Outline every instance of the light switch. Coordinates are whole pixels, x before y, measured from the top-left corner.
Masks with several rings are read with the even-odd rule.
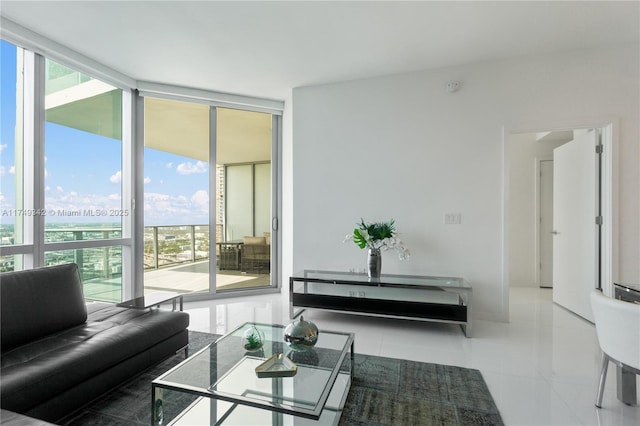
[[[444,218],[444,224],[461,224],[461,213],[445,213]]]

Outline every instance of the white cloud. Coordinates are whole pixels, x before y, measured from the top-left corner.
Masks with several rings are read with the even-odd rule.
[[[173,168],[173,163],[171,162],[167,163],[166,164],[166,168]]]
[[[171,195],[160,193],[154,193],[146,192],[144,195],[144,216],[145,224],[154,225],[202,224],[208,223],[208,195],[206,191],[197,191],[190,197],[179,195]]]
[[[209,198],[207,191],[203,190],[197,190],[192,196],[190,200],[192,204],[196,207],[202,209],[206,209],[208,208]]]
[[[63,191],[64,193],[64,189],[60,186],[57,186],[56,189],[57,191],[62,193]]]
[[[14,175],[15,173],[15,165],[14,167],[13,165],[9,167],[8,171],[7,170],[4,166],[0,166],[0,176],[3,176],[8,172],[8,174]]]
[[[116,194],[107,195],[101,194],[83,194],[75,192],[66,193],[56,192],[47,192],[45,199],[45,204],[48,210],[56,211],[71,211],[78,212],[82,215],[73,218],[74,221],[85,222],[94,222],[98,221],[109,222],[116,222],[118,218],[107,216],[97,218],[96,216],[84,215],[84,212],[88,211],[115,209],[121,209],[120,195]],[[61,220],[66,221],[69,219],[63,217],[51,216],[51,220]]]
[[[190,162],[182,163],[177,166],[176,169],[177,172],[182,175],[186,175],[198,173],[207,173],[207,163],[199,161],[194,164]]]
[[[155,193],[145,192],[144,197],[146,202],[147,201],[166,201],[170,199],[170,196],[166,194]]]
[[[8,146],[7,144],[1,144],[0,147],[0,153],[5,150]]]
[[[51,187],[49,186],[45,186],[45,191],[50,191]]]
[[[151,178],[149,177],[145,177],[144,180],[144,184],[148,184],[151,183]]]
[[[116,184],[121,183],[122,176],[122,172],[119,170],[113,175],[109,177],[110,182]]]

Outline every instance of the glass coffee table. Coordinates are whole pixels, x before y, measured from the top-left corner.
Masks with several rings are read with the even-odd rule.
[[[281,424],[302,425],[313,424],[334,425],[338,423],[351,385],[354,368],[354,334],[320,330],[317,343],[313,349],[300,352],[292,351],[283,339],[285,327],[280,325],[245,323],[193,355],[152,382],[152,425],[250,425]],[[258,377],[255,368],[275,354],[284,354],[296,364],[298,370],[293,377]],[[265,336],[263,347],[259,351],[247,352],[242,345],[243,333],[252,326],[258,328]]]

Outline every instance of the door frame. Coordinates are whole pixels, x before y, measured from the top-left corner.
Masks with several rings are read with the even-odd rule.
[[[552,123],[548,122],[529,123],[508,125],[503,126],[502,143],[502,152],[503,166],[502,179],[503,183],[502,194],[503,213],[502,218],[502,291],[503,321],[509,322],[509,291],[510,287],[509,278],[509,216],[508,212],[509,190],[509,179],[508,142],[511,134],[524,133],[533,133],[547,131],[564,131],[576,129],[595,128],[601,128],[601,141],[603,148],[601,171],[601,208],[603,219],[601,230],[601,243],[600,247],[601,263],[600,274],[603,293],[609,296],[613,295],[613,282],[617,281],[618,271],[618,224],[615,219],[618,213],[618,176],[615,172],[618,168],[619,120],[614,117],[605,117]]]
[[[217,107],[271,114],[271,253],[270,286],[241,289],[234,291],[217,291],[215,278],[216,274],[216,262],[209,259],[209,287],[207,292],[184,293],[184,301],[196,301],[249,296],[281,292],[282,248],[280,242],[282,238],[282,231],[280,225],[280,218],[282,214],[282,146],[283,142],[282,121],[284,103],[280,107],[280,102],[232,95],[233,102],[224,101],[224,94],[157,84],[145,84],[146,90],[134,92],[135,106],[134,110],[136,143],[133,158],[135,162],[135,193],[140,200],[144,198],[143,174],[144,168],[144,101],[145,97],[209,105],[209,134],[210,148],[217,147]],[[142,260],[144,246],[144,209],[139,208],[134,210],[136,245],[134,250],[136,279],[133,284],[133,294],[137,297],[144,295],[144,266]],[[215,229],[215,197],[209,196],[209,229]],[[215,172],[209,171],[209,188],[215,188]],[[216,149],[210,149],[209,164],[216,164]],[[210,239],[210,253],[215,253],[215,239]],[[246,102],[253,99],[254,103]],[[266,102],[267,106],[259,105]],[[218,96],[222,100],[215,100]]]
[[[545,161],[553,161],[553,156],[540,156],[535,158],[535,205],[534,207],[536,212],[535,231],[535,254],[534,261],[536,266],[534,276],[535,282],[540,289],[541,287],[542,273],[540,266],[542,262],[541,226],[541,220],[542,216],[541,211],[542,204],[541,199],[541,168],[541,163]]]

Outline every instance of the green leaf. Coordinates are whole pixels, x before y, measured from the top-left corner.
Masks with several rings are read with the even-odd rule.
[[[358,245],[363,250],[366,246],[366,241],[365,239],[358,229],[354,229],[353,238],[354,241],[356,245]]]

